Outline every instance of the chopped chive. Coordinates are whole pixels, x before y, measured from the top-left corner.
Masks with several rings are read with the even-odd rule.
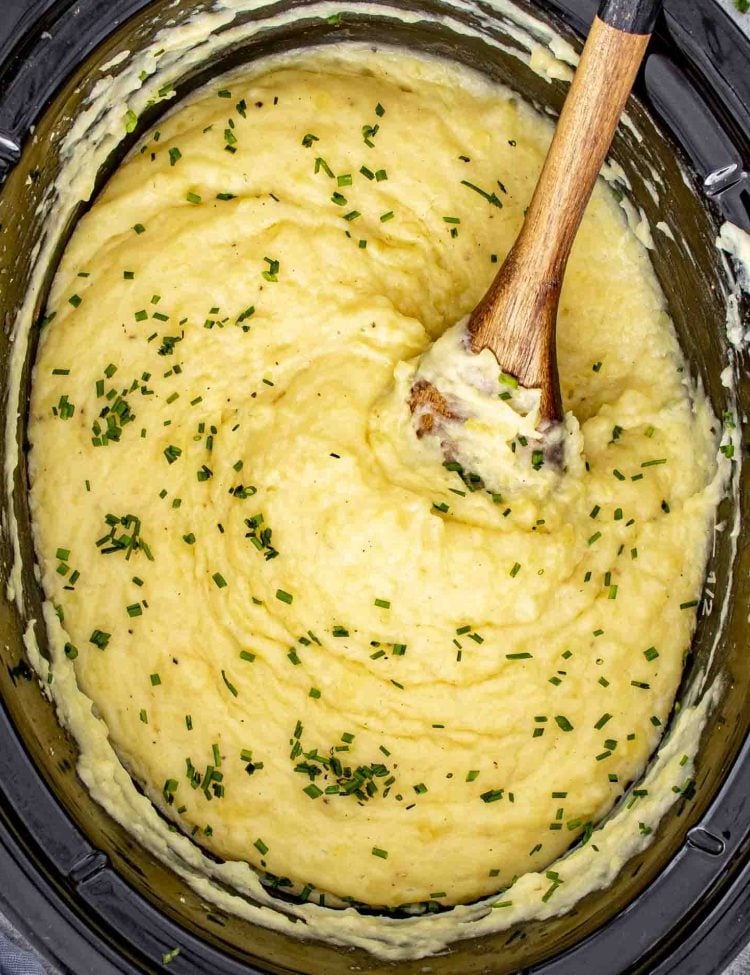
[[[267,270],[261,272],[261,276],[266,280],[270,282],[277,282],[280,263],[277,259],[274,259],[267,257],[262,258],[269,266]]]
[[[335,177],[333,172],[323,157],[316,157],[314,165],[314,171],[316,175],[321,169],[327,176],[332,179]]]
[[[489,790],[481,794],[480,797],[482,801],[488,804],[502,799],[504,793],[504,789],[495,789],[493,790]]]
[[[373,148],[375,143],[371,139],[376,135],[380,128],[379,123],[373,126],[368,124],[362,126],[361,130],[364,142],[368,147]]]
[[[96,646],[101,650],[104,650],[108,644],[111,636],[112,635],[99,629],[94,629],[89,638],[89,642]]]
[[[499,208],[503,208],[503,203],[494,191],[488,192],[467,180],[460,180],[461,184],[466,186],[484,198],[489,203]]]
[[[221,674],[223,681],[230,692],[235,698],[238,697],[238,692],[236,688],[229,680],[226,675],[225,671],[222,668]]]

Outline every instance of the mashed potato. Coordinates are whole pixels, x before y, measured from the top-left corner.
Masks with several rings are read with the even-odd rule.
[[[80,224],[57,272],[36,366],[30,427],[32,500],[43,585],[63,621],[79,684],[105,722],[120,759],[153,802],[197,843],[223,858],[246,860],[276,883],[319,901],[328,893],[377,906],[466,902],[508,887],[517,876],[549,865],[603,816],[645,765],[668,718],[693,630],[716,494],[716,424],[702,396],[694,391],[647,255],[603,183],[594,194],[571,258],[560,307],[558,347],[564,404],[580,426],[581,457],[547,499],[493,495],[465,470],[448,469],[436,444],[416,440],[406,399],[408,363],[477,303],[519,230],[551,133],[550,124],[512,94],[438,61],[339,47],[278,63],[256,78],[235,76],[192,97],[135,149]]]

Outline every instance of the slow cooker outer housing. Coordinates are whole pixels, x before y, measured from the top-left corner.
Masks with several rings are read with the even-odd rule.
[[[179,973],[317,972],[386,971],[456,975],[520,971],[558,975],[640,972],[707,975],[720,971],[747,938],[750,915],[750,754],[748,742],[750,670],[747,665],[750,549],[742,536],[734,561],[727,533],[718,535],[714,560],[716,603],[725,595],[732,602],[711,673],[723,675],[723,695],[711,717],[698,760],[695,799],[677,801],[647,854],[633,859],[612,891],[590,894],[571,915],[488,938],[457,943],[450,955],[394,966],[357,953],[283,937],[206,906],[170,869],[153,859],[91,799],[75,775],[75,747],[63,733],[23,658],[22,623],[11,603],[0,603],[0,906],[47,956],[75,975],[161,971],[163,953],[181,947],[169,970]],[[720,413],[726,402],[719,375],[727,349],[723,329],[726,271],[712,241],[724,218],[750,229],[750,42],[711,0],[668,0],[630,112],[647,135],[639,151],[658,167],[700,269],[656,251],[652,256],[688,356]],[[148,0],[4,0],[0,13],[0,211],[0,310],[5,327],[0,343],[0,378],[7,374],[10,325],[25,291],[32,247],[43,230],[33,210],[57,172],[53,129],[65,130],[64,116],[79,107],[97,67],[125,48],[135,49],[156,29],[144,12]],[[525,95],[559,110],[565,86],[546,84],[516,62],[472,40],[458,39],[436,23],[435,15],[451,9],[439,0],[412,0],[407,6],[424,12],[424,21],[408,27],[366,15],[357,1],[344,5],[338,26],[307,14],[302,0],[295,25],[256,36],[252,43],[178,85],[180,95],[208,79],[211,73],[273,51],[348,38],[401,43],[465,60],[501,80],[512,76]],[[589,0],[554,0],[539,7],[567,33],[584,33],[595,11]],[[717,615],[701,620],[682,692],[708,661]],[[649,199],[622,133],[612,151],[631,177],[635,199],[650,216]],[[33,576],[27,509],[20,507],[29,618],[40,618]],[[681,179],[673,149],[650,123],[643,104],[671,135],[692,172],[695,194]],[[741,413],[750,409],[750,384],[743,375],[737,388]],[[22,464],[17,474],[17,497],[22,503],[27,475]],[[0,546],[5,569],[12,559],[5,531]],[[749,485],[745,474],[738,499],[746,511]],[[180,0],[171,17],[198,5]],[[731,521],[733,504],[726,501],[720,516]],[[133,140],[113,154],[109,172]],[[22,402],[19,432],[25,428]]]

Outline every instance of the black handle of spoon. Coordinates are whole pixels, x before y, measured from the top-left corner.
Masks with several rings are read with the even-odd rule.
[[[662,4],[662,0],[602,0],[598,13],[598,18],[609,26],[627,33],[642,35],[651,34]]]

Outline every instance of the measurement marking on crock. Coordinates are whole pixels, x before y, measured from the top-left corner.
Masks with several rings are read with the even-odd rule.
[[[104,853],[98,851],[87,854],[73,866],[69,873],[69,878],[77,885],[83,884],[99,874],[108,866],[108,858]]]
[[[698,826],[690,830],[687,835],[687,841],[688,845],[709,855],[714,856],[722,856],[725,850],[725,845],[722,839],[703,827]]]

